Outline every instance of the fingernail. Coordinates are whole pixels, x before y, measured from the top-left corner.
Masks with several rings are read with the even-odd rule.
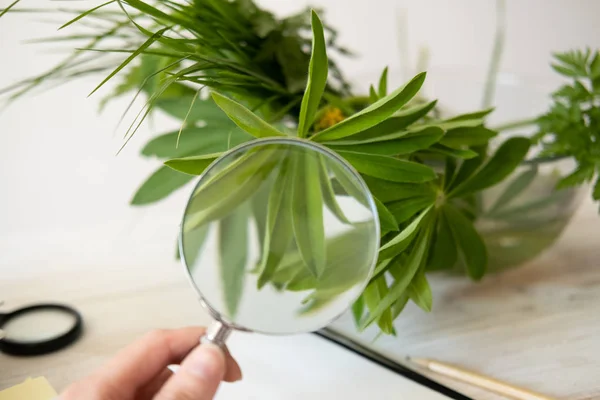
[[[211,343],[206,343],[197,347],[186,359],[183,365],[184,365],[188,372],[201,377],[208,381],[221,380],[223,379],[225,371],[225,358],[221,348]]]

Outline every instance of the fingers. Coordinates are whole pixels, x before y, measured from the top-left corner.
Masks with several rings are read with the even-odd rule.
[[[234,382],[238,381],[242,379],[242,374],[241,369],[239,365],[236,360],[232,357],[227,347],[224,347],[224,351],[226,359],[226,371],[224,379],[227,382]]]
[[[192,349],[198,345],[200,339],[205,332],[205,328],[192,327],[175,330],[161,330],[152,332],[120,352],[95,375],[99,384],[119,392],[110,395],[124,397],[131,396],[139,389],[149,383],[156,377],[163,372],[167,365],[180,362]]]
[[[161,389],[155,397],[155,400],[212,400],[221,381],[225,378],[225,374],[227,366],[226,357],[223,351],[218,346],[208,343],[196,347],[184,360],[176,374],[171,377]]]

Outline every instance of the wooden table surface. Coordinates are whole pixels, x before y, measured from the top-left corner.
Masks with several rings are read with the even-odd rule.
[[[507,381],[562,399],[600,399],[600,253],[600,218],[594,205],[585,201],[557,245],[530,264],[486,279],[477,285],[457,278],[437,278],[433,280],[435,302],[432,314],[424,314],[412,306],[397,324],[398,338],[383,338],[373,345],[381,351],[393,353],[396,358],[406,354],[431,357],[462,365]],[[43,375],[59,390],[97,367],[119,349],[148,330],[208,323],[208,318],[200,310],[179,266],[174,261],[172,265],[150,268],[99,265],[95,269],[54,271],[31,278],[11,276],[11,270],[3,271],[0,283],[0,300],[5,300],[4,310],[35,302],[54,299],[75,305],[86,318],[86,332],[81,341],[64,351],[37,358],[15,358],[0,354],[0,389],[19,383],[27,377]],[[500,398],[466,386],[443,380],[443,382],[476,399],[495,399]]]

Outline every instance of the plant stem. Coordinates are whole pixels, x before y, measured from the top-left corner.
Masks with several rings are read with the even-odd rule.
[[[499,132],[516,129],[518,128],[527,127],[535,124],[537,120],[536,118],[529,118],[531,119],[527,119],[519,120],[507,123],[494,127],[493,129]]]
[[[493,49],[486,81],[482,103],[482,108],[487,108],[491,107],[493,102],[495,93],[497,76],[504,47],[505,35],[505,27],[506,13],[505,0],[497,0],[496,5],[496,29]]]

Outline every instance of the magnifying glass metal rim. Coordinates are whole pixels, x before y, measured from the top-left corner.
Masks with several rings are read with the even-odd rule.
[[[23,307],[8,313],[0,313],[0,352],[11,355],[22,356],[33,356],[47,354],[61,349],[75,342],[81,336],[83,329],[83,320],[81,314],[74,309],[68,306],[60,304],[51,303],[49,304],[39,304]],[[22,315],[38,311],[48,311],[50,310],[59,311],[74,317],[74,322],[72,327],[61,335],[47,339],[35,341],[21,341],[9,339],[1,328],[9,321]]]
[[[222,158],[245,149],[264,145],[277,144],[300,146],[322,153],[340,163],[351,175],[355,177],[366,196],[369,208],[373,215],[376,237],[375,244],[379,250],[380,244],[380,223],[375,201],[368,187],[361,176],[348,162],[335,152],[315,142],[300,138],[284,137],[270,137],[257,139],[243,143],[231,149],[210,164],[198,178],[186,204],[180,226],[179,243],[179,253],[187,278],[193,289],[198,295],[201,303],[208,311],[215,321],[207,331],[207,339],[218,344],[223,344],[231,330],[260,333],[265,335],[280,336],[313,332],[316,329],[297,330],[290,332],[271,332],[248,328],[237,324],[229,320],[214,308],[196,285],[189,270],[185,256],[183,241],[185,218],[193,196],[199,186],[203,182],[206,175],[210,174]],[[365,279],[361,287],[360,294],[365,289],[374,271],[378,257],[378,251],[375,251],[368,275],[369,279]],[[327,326],[341,316],[349,308],[346,308],[322,326]]]

